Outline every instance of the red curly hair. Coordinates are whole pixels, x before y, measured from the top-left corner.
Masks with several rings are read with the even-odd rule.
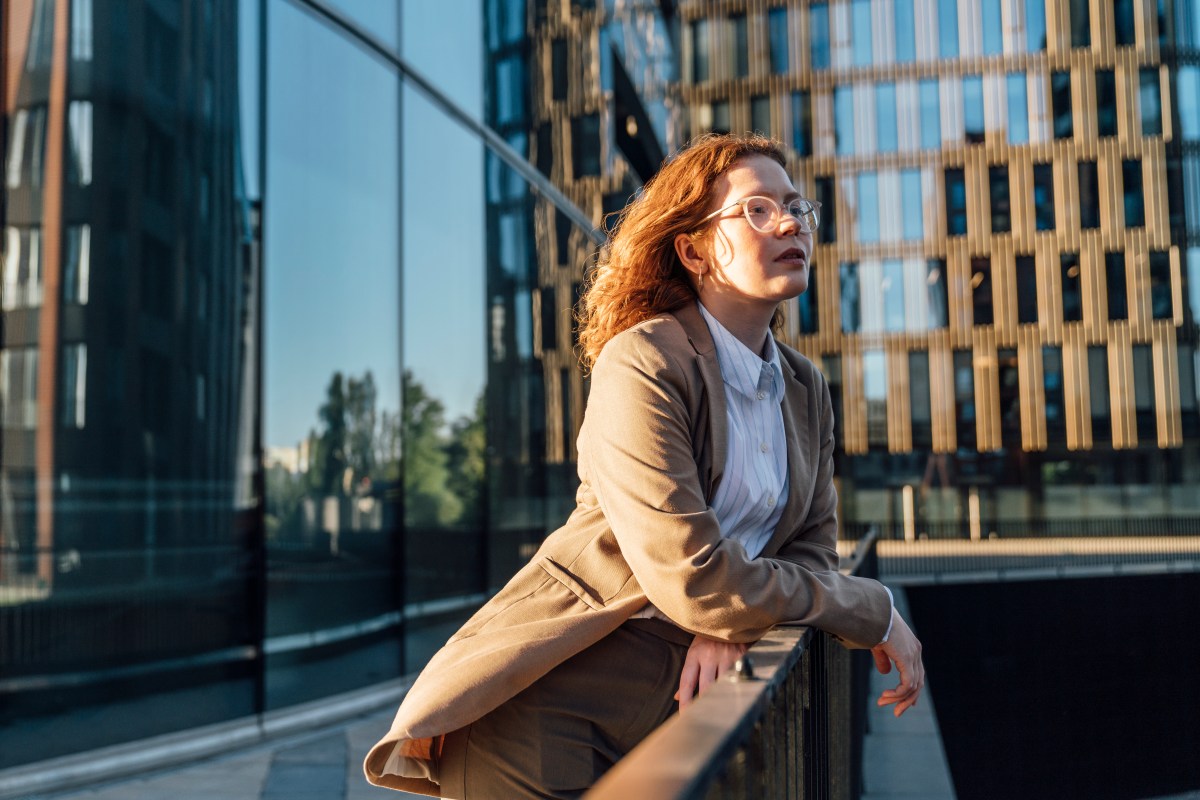
[[[606,343],[620,333],[660,313],[676,309],[698,298],[691,275],[682,265],[674,248],[677,235],[687,234],[699,239],[708,234],[704,221],[710,210],[714,182],[742,159],[755,155],[767,156],[786,168],[784,152],[779,142],[757,135],[707,134],[698,138],[669,159],[620,213],[615,228],[592,271],[579,308],[579,356],[585,370],[592,367]]]

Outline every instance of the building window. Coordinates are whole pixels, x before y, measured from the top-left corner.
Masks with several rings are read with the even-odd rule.
[[[847,85],[840,85],[834,88],[834,116],[836,147],[837,155],[853,155],[855,150],[854,109],[852,86]]]
[[[41,306],[43,289],[41,267],[42,236],[40,227],[10,227],[5,228],[4,267],[2,305],[4,310]]]
[[[993,233],[1007,232],[1011,231],[1011,219],[1008,168],[1004,166],[991,166],[989,170],[990,202],[991,206],[991,229]]]
[[[973,325],[990,325],[994,323],[994,317],[990,259],[986,257],[971,258],[971,278],[973,318]]]
[[[87,351],[87,344],[70,344],[63,346],[61,415],[60,419],[61,425],[65,428],[83,429],[86,423]]]
[[[798,318],[799,330],[800,334],[814,334],[818,332],[818,306],[817,283],[814,270],[810,268],[810,276],[806,290],[797,298],[795,307]]]
[[[861,327],[861,322],[859,312],[859,298],[860,292],[858,276],[858,265],[854,262],[844,262],[840,264],[839,273],[841,328],[843,333],[858,333]]]
[[[902,203],[903,225],[903,238],[907,241],[918,241],[924,238],[923,217],[923,197],[921,181],[921,173],[919,169],[907,169],[900,172]]]
[[[1097,165],[1095,161],[1080,161],[1078,165],[1078,180],[1080,215],[1080,227],[1085,230],[1098,228],[1100,224],[1100,204]]]
[[[759,95],[751,98],[751,125],[753,130],[765,136],[771,136],[771,118],[770,95]]]
[[[898,63],[906,63],[915,61],[915,21],[913,0],[894,0],[896,42],[895,43],[895,58]]]
[[[851,11],[852,15],[851,34],[853,41],[853,62],[855,66],[868,66],[872,64],[873,56],[871,0],[852,0]]]
[[[768,16],[769,44],[771,71],[775,74],[786,74],[789,70],[789,33],[787,13],[787,9],[782,7],[769,9]]]
[[[586,176],[599,176],[601,171],[599,115],[594,113],[585,115],[572,119],[572,142],[574,173],[575,177]]]
[[[1060,258],[1063,313],[1063,322],[1077,322],[1082,320],[1082,306],[1081,273],[1078,253],[1063,253]]]
[[[1051,97],[1054,135],[1056,139],[1070,138],[1073,134],[1073,124],[1071,104],[1071,77],[1069,72],[1052,72],[1051,77]]]
[[[1173,319],[1173,306],[1170,256],[1169,252],[1150,252],[1149,257],[1149,268],[1151,303],[1152,315],[1154,319]]]
[[[570,235],[573,228],[573,224],[568,216],[560,209],[556,207],[555,212],[556,234],[556,249],[557,263],[561,266],[567,266],[571,265],[570,252]],[[513,236],[518,235],[514,231]]]
[[[1162,135],[1162,119],[1159,69],[1154,67],[1139,69],[1139,95],[1142,133],[1146,136]]]
[[[984,56],[1000,55],[1003,50],[1003,31],[1001,11],[1001,3],[991,0],[979,0],[982,27],[983,43],[983,52]]]
[[[1131,347],[1134,387],[1134,406],[1138,439],[1147,443],[1153,442],[1156,436],[1154,393],[1154,372],[1152,362],[1152,347],[1146,343]]]
[[[22,185],[34,188],[41,187],[44,178],[47,106],[39,105],[16,111],[11,118],[9,137],[9,154],[7,166],[7,184],[9,188],[17,188]]]
[[[1065,427],[1065,403],[1061,348],[1050,346],[1042,347],[1043,386],[1044,390],[1046,423],[1048,430],[1059,432]]]
[[[692,43],[692,75],[694,83],[700,83],[710,79],[710,50],[708,20],[702,18],[691,21]]]
[[[1192,102],[1182,102],[1176,104],[1179,115],[1181,131],[1184,139],[1194,141],[1200,139],[1200,103]],[[1200,66],[1194,65],[1180,66],[1177,74],[1178,98],[1191,98],[1200,97]]]
[[[1037,231],[1049,231],[1055,229],[1055,202],[1052,164],[1033,164],[1035,222]]]
[[[556,101],[566,100],[568,91],[568,77],[569,72],[567,46],[566,39],[554,39],[551,44],[552,76],[552,99]]]
[[[902,261],[897,259],[883,261],[882,292],[883,296],[884,326],[886,331],[892,333],[899,333],[905,330],[905,313],[903,272]]]
[[[1029,129],[1026,74],[1022,73],[1009,73],[1006,77],[1006,84],[1008,100],[1008,140],[1010,144],[1020,144],[1027,143],[1029,139]]]
[[[1098,132],[1099,137],[1109,137],[1117,135],[1117,117],[1115,80],[1113,70],[1097,70],[1095,74],[1096,90],[1096,101]]]
[[[929,355],[927,351],[910,351],[908,355],[909,377],[909,393],[911,416],[912,443],[915,448],[930,448],[932,444],[931,400],[929,376]]]
[[[857,185],[858,193],[857,203],[858,207],[858,240],[862,243],[875,243],[880,241],[880,230],[878,188],[878,178],[875,172],[863,172],[858,175]]]
[[[940,147],[941,143],[940,112],[940,101],[937,79],[920,80],[919,86],[921,122],[921,145],[923,149],[935,149]]]
[[[90,270],[90,225],[73,225],[67,228],[66,251],[63,269],[63,294],[64,302],[81,305],[87,305],[89,294]]]
[[[1091,42],[1090,33],[1090,0],[1070,0],[1071,48],[1080,48],[1089,47]]]
[[[728,101],[717,101],[712,104],[712,131],[720,133],[727,133],[731,131],[731,116],[730,105]]]
[[[733,61],[732,66],[732,74],[737,78],[743,78],[749,75],[748,31],[746,15],[743,13],[733,15],[729,19],[729,23],[732,42],[731,53]]]
[[[52,60],[55,0],[35,0],[31,15],[31,26],[28,38],[28,48],[26,53],[25,70],[30,71],[49,66]]]
[[[887,395],[888,391],[887,360],[885,352],[879,349],[863,350],[862,360],[863,366],[863,385],[867,414],[867,434],[869,446],[886,446],[888,439]]]
[[[945,169],[944,177],[945,187],[947,235],[954,236],[967,234],[967,214],[964,172],[962,168]]]
[[[824,69],[829,67],[830,63],[829,20],[828,7],[826,3],[813,3],[809,10],[810,34],[810,61],[813,69]]]
[[[1116,42],[1117,46],[1135,45],[1135,24],[1133,4],[1133,0],[1114,0],[1114,25]]]
[[[4,428],[31,430],[35,429],[37,416],[37,385],[39,353],[36,347],[10,347],[0,351],[0,410],[3,416]]]
[[[958,10],[957,6],[958,0],[938,0],[939,52],[941,58],[956,58],[959,54],[958,29]]]
[[[929,329],[944,329],[948,327],[947,265],[945,259],[928,259],[926,263],[926,274],[925,278],[926,292],[926,305],[928,325]]]
[[[1105,345],[1089,346],[1087,350],[1088,362],[1088,378],[1090,386],[1090,404],[1093,439],[1094,443],[1111,442],[1112,437],[1111,416],[1111,406],[1109,394],[1108,353]]]
[[[971,350],[954,350],[953,355],[954,381],[954,391],[956,406],[956,430],[959,449],[974,449],[976,444],[976,436],[974,392],[974,374]]]
[[[1125,227],[1142,227],[1144,223],[1144,211],[1142,173],[1142,166],[1140,161],[1134,160],[1123,160],[1122,165],[1122,170],[1124,193]]]
[[[1120,252],[1105,252],[1106,284],[1108,304],[1108,319],[1113,321],[1126,320],[1128,316],[1127,289],[1125,259],[1124,253]]]
[[[821,176],[814,179],[814,186],[815,198],[821,205],[821,224],[819,228],[819,235],[822,241],[832,243],[837,241],[836,209],[837,208],[833,177]]]
[[[808,91],[796,91],[791,94],[792,126],[792,132],[793,148],[798,156],[808,156],[812,154],[812,130],[811,99]]]
[[[982,76],[976,75],[964,76],[962,81],[964,128],[967,143],[980,143],[984,141],[985,131],[984,106]]]
[[[1045,0],[1025,0],[1026,45],[1029,52],[1040,52],[1046,50],[1046,25]]]
[[[876,84],[876,113],[877,135],[877,150],[881,153],[895,152],[898,148],[896,92],[895,83],[888,82]]]
[[[1018,323],[1023,324],[1036,324],[1038,320],[1038,287],[1036,267],[1036,261],[1034,256],[1016,256],[1015,263],[1015,273],[1017,287]]]
[[[93,0],[73,0],[71,7],[71,55],[73,60],[82,62],[91,60],[93,56]]]

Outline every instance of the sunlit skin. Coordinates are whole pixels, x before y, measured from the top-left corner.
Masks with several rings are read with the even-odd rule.
[[[802,232],[796,220],[784,213],[776,230],[766,233],[753,229],[738,206],[731,207],[712,221],[707,236],[679,235],[674,244],[682,265],[693,274],[703,306],[744,345],[762,355],[770,332],[770,322],[778,304],[802,294],[808,287],[814,234]],[[893,705],[897,718],[916,703],[925,683],[920,643],[899,613],[893,609],[889,640],[871,649],[878,672],[888,674],[895,664],[899,677],[898,686],[884,691],[876,701],[879,706]],[[756,155],[741,160],[715,182],[710,213],[750,196],[767,196],[782,204],[799,195],[783,167],[769,157]],[[699,694],[731,668],[749,645],[719,641],[696,635],[687,653],[676,696],[682,710]]]

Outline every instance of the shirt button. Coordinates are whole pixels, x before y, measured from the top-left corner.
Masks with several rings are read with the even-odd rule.
[[[773,497],[769,497],[767,501],[767,505],[772,508],[775,507],[776,503],[776,499]]]
[[[757,394],[757,400],[761,400],[765,399],[766,395],[766,393],[760,390]]]
[[[766,442],[760,444],[760,451],[764,453],[768,452],[768,446]]]

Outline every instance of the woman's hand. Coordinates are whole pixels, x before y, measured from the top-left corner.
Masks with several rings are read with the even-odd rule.
[[[893,608],[893,623],[888,641],[875,646],[872,650],[877,670],[882,674],[890,673],[894,661],[901,681],[896,687],[883,691],[877,701],[878,706],[895,704],[894,715],[898,717],[916,703],[924,685],[925,674],[921,656],[922,646],[899,613]]]
[[[686,708],[699,693],[703,691],[733,666],[738,659],[745,653],[750,645],[724,642],[696,635],[688,650],[680,677],[679,687],[675,697],[681,709]]]

